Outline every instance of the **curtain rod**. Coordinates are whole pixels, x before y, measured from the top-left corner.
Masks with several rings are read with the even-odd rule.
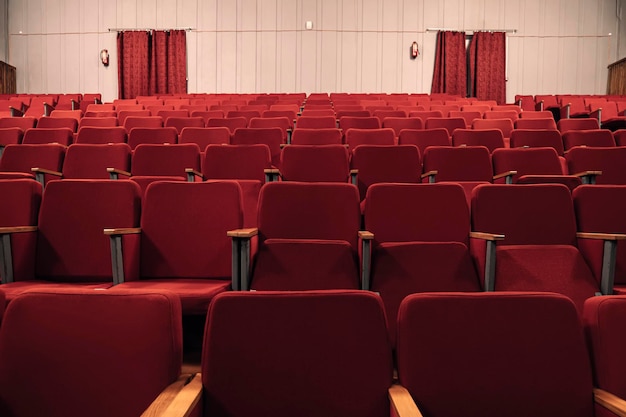
[[[166,31],[175,30],[194,31],[197,29],[193,28],[170,28],[166,29],[148,28],[109,28],[108,31],[111,32],[135,31],[146,31],[161,30]]]
[[[479,31],[488,32],[497,32],[516,33],[518,29],[466,29],[461,31],[469,32],[481,32]],[[427,28],[426,30],[427,32],[440,31],[460,31],[462,30],[457,29],[443,28]]]

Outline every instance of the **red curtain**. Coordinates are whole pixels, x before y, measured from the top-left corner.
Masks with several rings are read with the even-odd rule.
[[[133,98],[139,95],[172,94],[186,93],[187,89],[186,81],[186,34],[185,30],[155,31],[150,32],[144,31],[130,31],[118,33],[118,80],[119,88],[118,97],[123,98]]]
[[[465,43],[465,32],[439,31],[437,37],[435,64],[431,93],[440,93],[457,94],[464,97],[467,93],[467,63]]]
[[[471,92],[470,96],[474,96],[480,100],[495,100],[500,104],[506,103],[506,36],[505,32],[475,32],[470,44],[470,81]]]

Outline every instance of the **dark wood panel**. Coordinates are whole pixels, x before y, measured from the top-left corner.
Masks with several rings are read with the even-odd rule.
[[[16,68],[4,62],[0,61],[0,94],[16,94]]]
[[[626,57],[608,66],[608,77],[607,94],[614,95],[626,95]]]

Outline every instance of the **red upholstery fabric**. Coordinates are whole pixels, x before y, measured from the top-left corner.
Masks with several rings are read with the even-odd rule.
[[[85,180],[65,180],[49,182],[42,201],[39,219],[36,260],[36,276],[41,279],[60,282],[112,282],[112,275],[109,238],[102,233],[104,228],[135,227],[139,224],[140,204],[138,187],[131,181]]]
[[[624,213],[626,209],[626,186],[594,185],[585,185],[578,188],[572,193],[577,222],[579,232],[626,233],[626,217]],[[603,242],[589,239],[579,239],[578,243],[584,256],[598,280],[601,275],[603,248]],[[617,241],[615,284],[623,289],[626,284],[626,241]]]
[[[586,171],[601,171],[603,174],[596,176],[596,184],[611,185],[626,185],[626,170],[624,170],[624,161],[626,161],[626,148],[622,147],[604,148],[578,147],[570,150],[566,155],[566,159],[570,174],[574,174]]]
[[[140,145],[153,144],[151,145],[172,144],[177,144],[177,132],[175,128],[171,127],[135,127],[128,133],[128,145],[134,150]]]
[[[75,143],[80,144],[96,144],[119,143],[127,143],[127,134],[125,129],[122,126],[110,127],[84,126],[86,127],[81,127],[77,135]]]
[[[63,128],[69,128],[72,132],[76,132],[78,127],[78,121],[76,118],[66,117],[41,117],[37,124],[37,129],[44,128],[50,128],[54,129]]]
[[[36,128],[34,129],[29,129],[25,131],[22,143],[25,144],[45,144],[56,143],[67,146],[71,144],[73,140],[73,133],[74,131],[68,128]]]
[[[563,144],[566,151],[576,146],[597,147],[613,147],[616,145],[612,134],[609,130],[600,129],[596,130],[573,130],[563,133]]]
[[[140,144],[134,151],[132,159],[131,170],[132,176],[178,176],[185,177],[185,168],[191,168],[200,171],[200,148],[195,144]]]
[[[439,31],[437,34],[437,44],[435,54],[435,65],[431,89],[433,93],[462,94],[464,97],[467,92],[467,76],[466,72],[467,66],[466,59],[465,32]]]
[[[571,301],[557,294],[531,293],[477,293],[473,294],[433,293],[411,295],[404,300],[399,311],[397,361],[399,382],[408,389],[424,415],[435,416],[499,416],[562,415],[588,417],[593,415],[592,384],[591,370],[581,324]]]
[[[49,144],[30,145],[22,144],[15,144],[6,146],[0,159],[0,173],[23,173],[25,178],[34,178],[31,170],[34,166],[60,172],[62,168],[66,147],[59,144],[51,143]],[[53,176],[47,175],[45,177],[46,182],[53,178]]]
[[[559,132],[555,130],[541,130],[517,129],[511,133],[510,142],[510,148],[525,147],[551,147],[555,149],[558,155],[562,156],[564,152],[563,144],[561,136]],[[541,119],[528,119],[531,120],[543,120]]]
[[[551,115],[550,118],[522,118],[515,121],[514,125],[516,130],[522,129],[543,130],[557,130],[556,124]],[[521,114],[522,116],[527,113],[535,113],[533,112],[526,112]]]
[[[470,223],[469,211],[462,187],[456,184],[374,184],[368,190],[365,207],[365,229],[375,234],[372,245],[371,290],[380,293],[385,305],[391,339],[395,342],[395,332],[398,307],[403,298],[411,293],[433,291],[480,291],[479,281],[468,250]]]
[[[424,155],[426,148],[430,146],[451,146],[451,141],[446,129],[440,128],[436,129],[416,130],[405,130],[401,132],[398,138],[398,144],[401,145],[410,145],[408,144],[416,145],[420,151],[420,155]]]
[[[74,144],[68,147],[63,167],[63,177],[66,179],[109,179],[109,174],[106,168],[115,168],[126,171],[130,170],[131,149],[126,143],[110,143],[108,144]]]
[[[589,118],[583,118],[579,119],[562,119],[557,122],[557,129],[563,134],[569,131],[574,130],[588,130],[599,129],[600,127],[597,119]]]
[[[332,128],[336,128],[337,124],[336,120],[334,116],[302,116],[296,119],[296,130],[300,128],[317,129],[322,128],[327,129]]]
[[[84,127],[118,127],[118,121],[116,117],[83,117],[80,121],[78,127],[79,130]]]
[[[203,353],[204,415],[250,416],[264,414],[278,417],[289,416],[380,416],[389,414],[387,390],[391,383],[392,366],[390,345],[387,339],[384,313],[380,299],[376,295],[364,292],[329,292],[231,293],[218,295],[211,305],[207,320]],[[246,401],[241,400],[241,392],[246,392]]]
[[[423,156],[423,173],[435,170],[437,171],[436,178],[436,182],[447,181],[484,181],[491,182],[493,176],[491,162],[491,157],[487,148],[482,146],[454,147],[440,146],[427,147]]]
[[[269,147],[264,144],[254,144],[252,145],[208,145],[206,149],[204,159],[202,164],[204,179],[242,179],[257,180],[263,183],[265,182],[265,177],[264,170],[272,167]]]
[[[398,137],[401,131],[407,129],[415,129],[420,130],[424,128],[424,123],[421,119],[417,118],[399,117],[386,117],[382,122],[382,128],[390,128],[394,130],[396,137]]]
[[[36,226],[42,197],[42,185],[35,181],[30,179],[14,179],[10,180],[0,180],[0,214],[0,227],[23,226]],[[12,236],[11,241],[15,280],[34,279],[34,266],[33,259],[36,237],[34,233],[20,233]],[[0,279],[3,278],[0,271]]]
[[[476,97],[480,100],[494,100],[499,104],[504,104],[506,101],[506,69],[507,53],[506,52],[507,44],[505,32],[490,32],[476,31],[470,42],[468,55],[470,74],[469,73],[471,95]]]
[[[167,94],[179,94],[187,92],[187,83],[186,30],[154,30],[152,32],[150,62],[150,94]]]
[[[130,135],[132,129],[139,128],[158,128],[163,127],[163,120],[158,116],[129,116],[123,121],[123,126]]]
[[[280,167],[281,144],[283,144],[283,131],[279,128],[275,127],[273,128],[244,128],[236,129],[232,136],[231,141],[233,145],[265,144],[269,147],[273,166]]]
[[[253,268],[251,287],[255,289],[284,289],[359,288],[359,278],[357,258],[357,236],[360,224],[360,212],[357,188],[350,184],[326,183],[275,182],[267,184],[262,188],[259,200],[259,250]],[[282,287],[289,284],[289,288]]]
[[[17,127],[10,127],[8,128],[0,128],[0,148],[9,144],[21,144],[23,136],[23,130]]]
[[[576,223],[571,195],[568,188],[560,184],[543,184],[541,185],[484,185],[475,188],[472,203],[472,214],[473,230],[492,233],[505,234],[505,239],[497,244],[497,250],[495,282],[496,290],[534,290],[558,292],[567,295],[574,301],[581,312],[584,300],[594,295],[599,290],[599,285],[576,246]]]
[[[226,127],[205,127],[207,128],[186,127],[180,132],[178,143],[196,143],[203,152],[209,144],[229,144],[231,135],[230,130]]]
[[[36,127],[37,123],[37,118],[33,117],[0,117],[0,128],[4,128],[17,127],[24,131],[28,129]]]
[[[379,119],[375,117],[362,117],[348,116],[344,116],[339,119],[339,126],[346,134],[349,129],[381,129],[381,124]]]
[[[505,147],[504,138],[502,132],[497,129],[476,130],[468,129],[457,129],[452,135],[452,142],[453,146],[460,146],[464,145],[469,146],[485,146],[491,153],[497,149]]]
[[[513,122],[507,118],[502,118],[500,119],[477,119],[473,121],[472,126],[473,130],[488,130],[497,129],[501,130],[504,138],[509,138],[514,128]]]
[[[4,312],[6,304],[6,297],[3,291],[0,288],[0,325],[1,325]]]
[[[318,145],[339,144],[343,144],[343,135],[341,130],[336,128],[301,128],[299,127],[293,131],[292,138],[292,145]]]
[[[292,130],[294,126],[293,124],[293,120],[286,117],[257,117],[249,119],[249,128],[267,128],[276,127],[280,128],[283,132],[283,142],[286,143],[288,135],[288,130]]]
[[[517,174],[513,175],[513,183],[561,183],[570,186],[572,189],[581,184],[580,178],[563,174],[561,162],[554,148],[549,148],[504,148],[495,150],[492,154],[492,159],[494,174],[504,173],[510,171],[517,171]],[[504,182],[504,178],[500,181]]]
[[[206,127],[227,127],[230,131],[232,135],[236,129],[241,128],[246,128],[248,123],[247,119],[243,117],[235,117],[231,118],[210,118],[206,123]]]
[[[235,181],[211,181],[202,183],[172,182],[156,182],[148,186],[144,197],[141,224],[140,280],[120,284],[115,288],[155,289],[172,291],[180,296],[184,314],[205,314],[212,296],[230,288],[231,276],[231,240],[226,236],[227,231],[243,227],[242,195],[240,186]],[[183,208],[186,216],[174,216],[170,215]]]
[[[163,293],[133,292],[116,293],[88,291],[32,291],[13,300],[7,308],[0,332],[0,414],[7,416],[23,417],[39,415],[71,417],[76,416],[138,416],[167,385],[175,381],[181,371],[182,345],[182,327],[180,315],[180,303],[174,295]]]
[[[349,154],[346,146],[339,145],[293,145],[285,147],[282,151],[281,158],[281,176],[283,180],[291,181],[312,182],[318,181],[327,182],[348,182],[350,169],[349,158]]]
[[[353,154],[351,164],[352,168],[358,170],[357,180],[361,199],[365,198],[368,187],[375,183],[388,182],[411,183],[419,183],[421,180],[421,164],[419,151],[417,147],[413,145],[383,146],[372,145],[360,145],[355,148]]]
[[[164,127],[174,127],[179,135],[184,127],[196,127],[201,128],[205,126],[204,118],[200,117],[170,117],[165,120]]]
[[[466,125],[465,119],[458,117],[443,117],[441,118],[430,118],[426,119],[425,124],[425,128],[428,129],[445,128],[450,136],[452,136],[453,132],[458,129],[465,129]]]
[[[607,296],[590,298],[585,302],[583,319],[594,366],[594,382],[597,387],[610,392],[622,398],[626,397],[626,385],[623,377],[626,365],[623,352],[626,345],[626,333],[622,332],[624,320],[626,320],[626,296]]]

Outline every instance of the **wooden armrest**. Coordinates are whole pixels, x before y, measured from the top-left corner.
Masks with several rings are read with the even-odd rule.
[[[493,241],[504,240],[505,236],[505,235],[501,234],[497,234],[482,232],[470,232],[470,237],[484,240]]]
[[[578,173],[572,174],[573,176],[580,177],[592,175],[602,175],[602,171],[584,171]]]
[[[363,230],[362,231],[358,231],[358,237],[364,240],[372,240],[374,239],[374,235],[372,232]]]
[[[48,174],[60,177],[64,176],[63,175],[61,172],[50,170],[44,168],[34,167],[36,168],[31,168],[31,171],[37,173]]]
[[[388,392],[390,403],[398,417],[406,417],[410,416],[417,417],[422,417],[421,413],[407,389],[400,385],[392,385],[388,390]]]
[[[186,168],[184,173],[191,174],[198,177],[203,178],[203,174],[200,172],[194,169],[190,168]]]
[[[595,402],[619,416],[626,416],[626,401],[619,397],[618,397],[611,393],[594,387],[594,396]]]
[[[622,240],[626,240],[626,234],[607,233],[585,232],[579,232],[575,235],[579,238],[586,239],[609,240],[613,241]]]
[[[258,228],[246,228],[244,229],[237,229],[226,232],[228,237],[241,238],[251,238],[257,235],[258,233]]]
[[[202,394],[202,389],[201,374],[192,375],[184,374],[179,377],[175,382],[166,387],[145,411],[141,415],[141,417],[147,417],[164,416],[173,417],[178,416],[182,417],[189,416],[190,412],[197,406]]]
[[[9,227],[0,227],[0,235],[3,234],[21,233],[37,231],[38,227],[36,226],[13,226]]]
[[[103,230],[104,234],[109,236],[120,235],[137,234],[141,233],[141,228],[107,228]]]
[[[115,168],[107,168],[107,172],[109,173],[113,173],[130,177],[131,175],[131,173],[127,171],[122,170]]]
[[[280,170],[276,168],[270,168],[268,169],[264,169],[264,173],[267,175],[280,175]]]
[[[510,171],[504,172],[493,176],[493,180],[497,180],[498,179],[507,177],[515,175],[519,172],[518,171],[512,170]]]
[[[357,169],[350,169],[350,173],[349,171],[350,176],[353,176],[358,175],[359,170]]]
[[[437,175],[438,173],[438,171],[436,170],[431,170],[433,171],[429,171],[421,175],[422,180],[423,179],[428,177]]]
[[[284,149],[286,147],[290,145],[287,143],[281,143],[280,145],[280,149]]]

